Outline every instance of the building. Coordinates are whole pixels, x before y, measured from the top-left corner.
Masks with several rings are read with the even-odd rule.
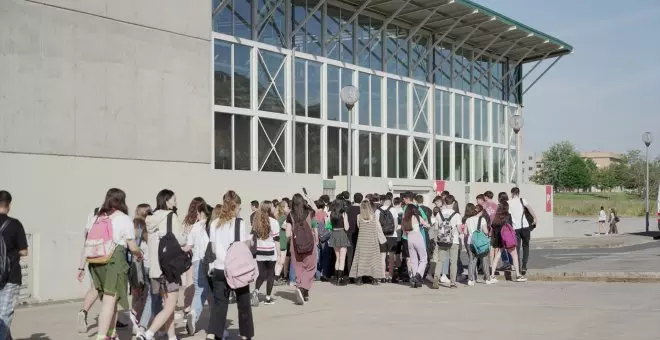
[[[0,180],[16,199],[12,213],[21,218],[32,236],[32,298],[39,300],[78,297],[88,286],[72,284],[87,216],[100,203],[106,190],[114,185],[127,191],[129,206],[153,201],[159,189],[173,188],[182,208],[196,195],[217,203],[227,189],[236,189],[245,204],[254,199],[280,198],[306,187],[312,195],[345,189],[347,171],[353,171],[353,191],[413,190],[433,196],[439,179],[466,202],[468,189],[509,188],[515,171],[515,144],[508,126],[508,114],[522,114],[523,93],[538,80],[522,72],[523,63],[550,68],[572,49],[571,45],[468,0],[331,0],[224,0],[202,1],[159,0],[33,1],[9,0],[0,2],[0,94]],[[359,89],[360,98],[351,114],[341,103],[340,89],[350,83]],[[540,207],[546,200],[546,189],[529,186],[528,193],[538,194]],[[552,211],[545,226],[552,233]],[[349,160],[349,134],[354,142]],[[536,237],[547,231],[538,227]]]
[[[537,172],[541,170],[543,166],[542,157],[535,153],[533,154],[524,156],[522,162],[522,172],[523,180],[522,178],[523,183],[532,183],[534,182],[530,179],[537,174]]]
[[[592,152],[581,152],[580,155],[583,159],[587,160],[591,160],[595,163],[598,168],[606,168],[613,163],[622,161],[624,156],[623,154],[612,152],[608,152],[594,151]]]

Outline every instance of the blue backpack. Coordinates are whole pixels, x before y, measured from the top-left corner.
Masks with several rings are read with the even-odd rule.
[[[478,256],[480,256],[488,254],[490,247],[490,240],[488,236],[481,230],[481,223],[484,216],[480,216],[478,220],[477,230],[472,234],[472,246],[474,253]]]

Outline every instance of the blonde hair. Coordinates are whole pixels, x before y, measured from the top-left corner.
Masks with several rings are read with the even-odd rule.
[[[371,203],[367,200],[365,200],[361,203],[360,208],[360,218],[363,220],[370,220],[374,218],[374,212],[372,208]]]
[[[257,237],[262,240],[268,239],[270,232],[270,220],[271,214],[272,202],[268,201],[261,202],[259,209],[255,213],[253,224],[253,230]]]
[[[241,203],[241,200],[237,193],[230,189],[223,197],[223,203],[220,209],[219,218],[218,216],[219,221],[216,227],[219,227],[236,217]]]
[[[213,209],[211,215],[211,216],[209,221],[213,221],[219,218],[222,206],[221,204],[217,204]]]
[[[285,208],[289,207],[287,202],[285,201],[281,201],[278,206],[277,208],[278,218],[284,216],[286,216]]]

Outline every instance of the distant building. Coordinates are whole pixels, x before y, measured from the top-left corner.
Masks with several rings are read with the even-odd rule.
[[[522,163],[522,179],[523,183],[534,183],[531,179],[543,167],[543,163],[542,156],[535,153],[533,154],[524,156]]]
[[[616,153],[612,152],[606,152],[595,151],[591,152],[581,152],[580,155],[583,159],[587,160],[588,159],[592,160],[596,164],[598,168],[606,168],[612,164],[612,163],[621,161],[623,158],[623,154]]]

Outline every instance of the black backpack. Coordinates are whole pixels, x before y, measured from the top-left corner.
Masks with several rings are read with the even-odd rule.
[[[6,244],[3,236],[2,235],[11,222],[11,218],[7,217],[6,221],[4,222],[0,228],[0,289],[4,288],[8,281],[11,268],[11,262],[7,250]]]
[[[392,235],[395,231],[396,226],[395,223],[394,218],[390,212],[391,206],[388,207],[388,208],[384,210],[381,208],[379,208],[380,212],[379,221],[382,228],[383,233],[385,236]]]
[[[172,231],[172,224],[173,212],[170,212],[167,217],[167,232],[165,236],[160,239],[158,250],[158,258],[163,276],[166,278],[167,282],[180,283],[181,275],[187,271],[192,266],[192,257],[190,252],[184,252],[181,247],[176,237]]]

